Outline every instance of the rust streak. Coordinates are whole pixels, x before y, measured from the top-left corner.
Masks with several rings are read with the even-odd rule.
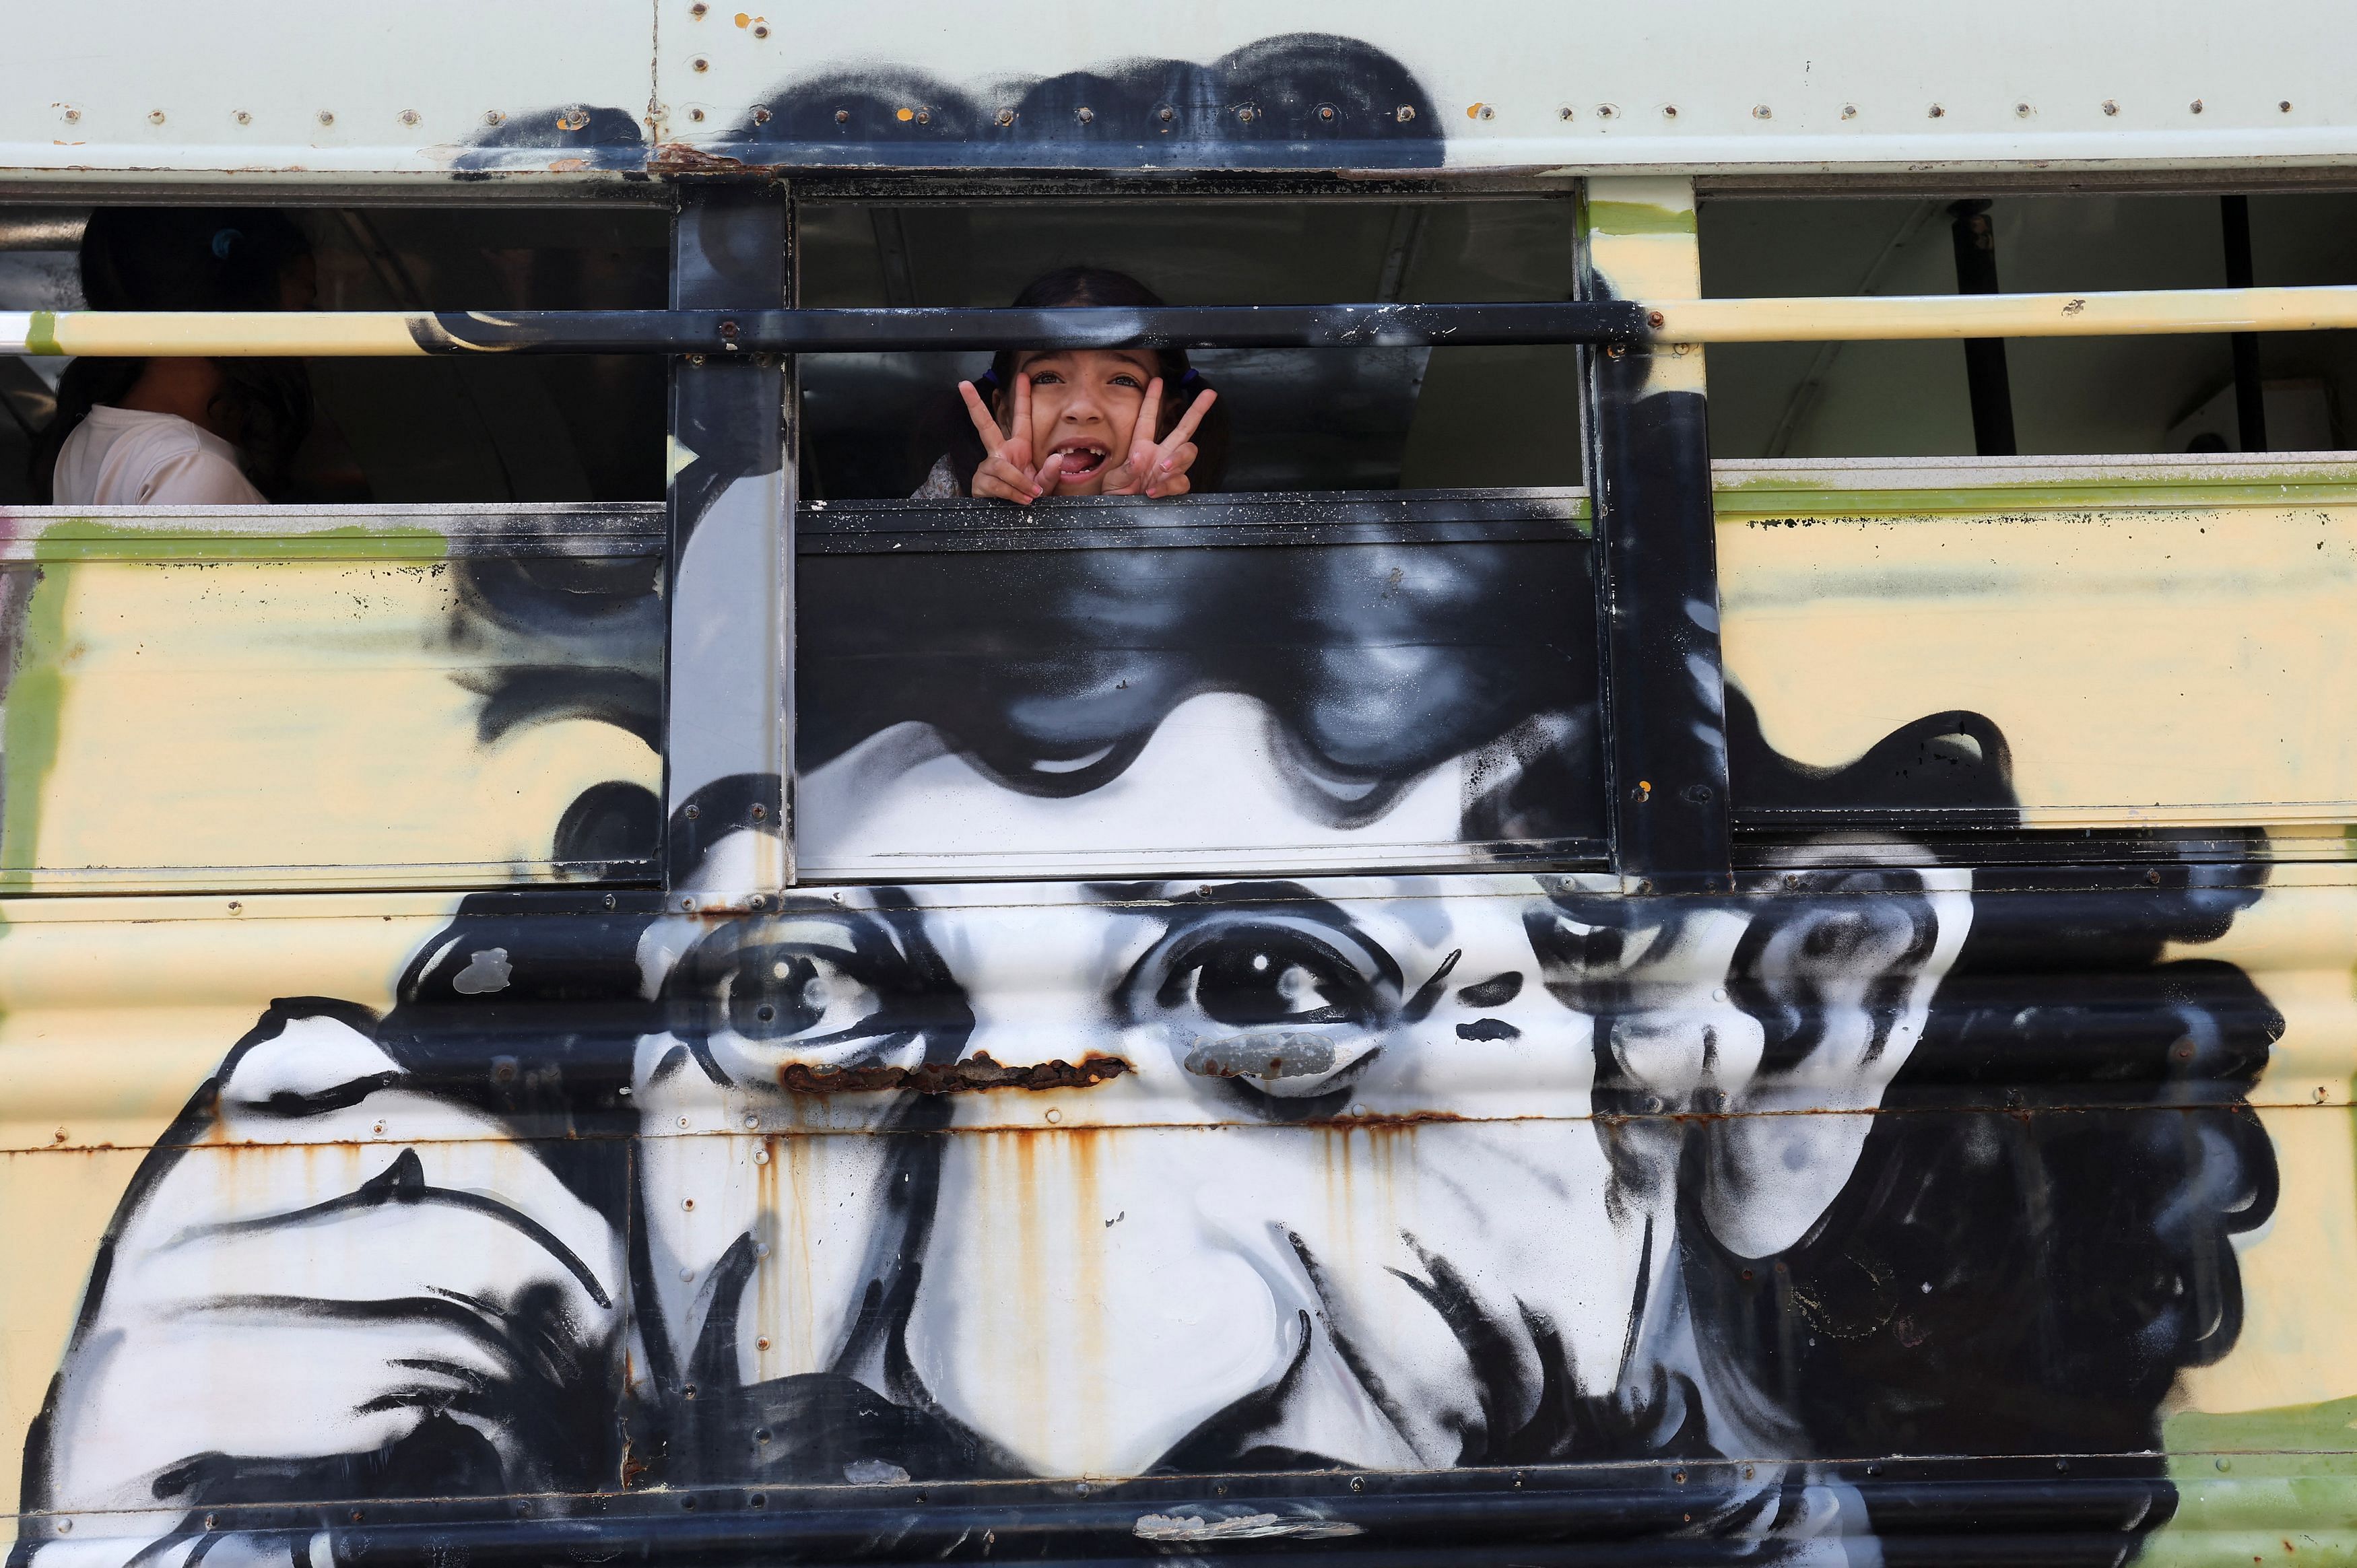
[[[917,1068],[886,1067],[827,1069],[790,1062],[780,1069],[779,1079],[789,1092],[813,1094],[904,1090],[930,1094],[963,1092],[1010,1088],[1030,1090],[1088,1088],[1134,1070],[1120,1058],[1089,1055],[1078,1066],[1060,1060],[1018,1067],[1001,1067],[985,1052],[954,1063],[923,1065]]]
[[[666,142],[656,146],[649,161],[649,172],[655,174],[733,173],[747,171],[750,166],[736,158],[713,154],[684,143]]]

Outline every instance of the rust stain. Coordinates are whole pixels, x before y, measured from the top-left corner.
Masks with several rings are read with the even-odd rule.
[[[1092,1054],[1076,1066],[1060,1060],[1019,1067],[1002,1067],[985,1052],[955,1063],[922,1065],[917,1068],[884,1067],[829,1069],[791,1062],[780,1068],[779,1079],[787,1091],[802,1094],[905,1090],[929,1094],[964,1092],[1001,1089],[1047,1090],[1088,1088],[1134,1070],[1124,1058]]]
[[[667,142],[657,145],[647,166],[653,175],[747,172],[750,166],[737,158],[713,154],[683,143]]]

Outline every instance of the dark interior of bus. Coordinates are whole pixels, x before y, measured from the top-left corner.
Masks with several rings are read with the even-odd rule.
[[[1163,199],[804,199],[796,205],[798,302],[809,306],[1004,306],[1034,275],[1079,262],[1130,272],[1174,305],[1559,300],[1574,290],[1576,203],[1562,195],[1485,194],[1328,199],[1187,197]],[[1709,295],[1947,294],[1975,287],[2023,292],[2357,283],[2357,195],[2302,192],[2235,199],[2212,194],[1927,196],[1833,199],[1717,195],[1700,209],[1703,287]],[[320,416],[286,500],[396,503],[656,500],[665,482],[664,366],[656,357],[318,359],[309,365]],[[1223,489],[1248,491],[1566,486],[1580,481],[1577,356],[1566,346],[1199,351],[1195,366],[1228,403],[1233,446]],[[2231,340],[2215,335],[2014,340],[2002,349],[2012,452],[2026,456],[2337,450],[2357,440],[2357,343],[2349,333],[2261,334],[2255,346],[2265,431],[2242,429]],[[552,208],[302,208],[326,309],[659,308],[667,302],[668,217],[655,207],[582,204]],[[1712,454],[1721,461],[2007,455],[1976,421],[1964,349],[1953,341],[1725,345],[1708,350]],[[811,355],[800,364],[800,491],[806,500],[907,496],[931,464],[915,435],[927,411],[987,362],[982,355]],[[73,247],[88,210],[0,210],[0,310],[72,308],[81,302]],[[30,499],[26,460],[64,361],[9,357],[0,371],[0,504]],[[1960,258],[1960,232],[1987,236],[1978,263]]]

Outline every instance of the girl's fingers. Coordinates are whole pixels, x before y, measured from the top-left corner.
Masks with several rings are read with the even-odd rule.
[[[1191,484],[1185,476],[1199,454],[1194,443],[1188,442],[1159,455],[1146,475],[1146,494],[1157,498],[1187,493]]]
[[[1148,487],[1146,492],[1150,498],[1162,499],[1186,495],[1191,489],[1191,482],[1184,473],[1175,473],[1166,478],[1158,478],[1156,483]]]
[[[1216,400],[1217,392],[1208,388],[1200,392],[1184,413],[1163,446],[1167,451],[1174,444],[1189,440]]]
[[[1028,445],[1032,435],[1031,394],[1032,391],[1031,379],[1027,373],[1018,373],[1014,377],[1013,400],[1013,422],[1016,437]]]
[[[1157,376],[1150,379],[1144,395],[1134,430],[1133,447],[1140,442],[1150,446],[1156,442],[1155,431],[1158,428],[1160,406],[1164,385],[1162,379]]]
[[[1043,495],[1053,494],[1061,478],[1062,462],[1060,456],[1051,452],[1030,476],[1037,494]]]
[[[1002,499],[1027,505],[1039,493],[1028,470],[1010,464],[1004,456],[993,455],[978,468],[971,486],[973,494],[980,498]]]
[[[985,446],[985,451],[995,451],[1005,445],[1007,438],[998,426],[986,403],[972,381],[960,381],[959,389],[968,410],[970,418]]]

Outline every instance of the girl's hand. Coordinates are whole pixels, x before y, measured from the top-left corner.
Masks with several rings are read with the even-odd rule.
[[[1121,464],[1106,474],[1102,494],[1142,494],[1157,498],[1184,495],[1192,488],[1186,475],[1199,451],[1191,438],[1217,397],[1209,388],[1199,393],[1168,435],[1157,444],[1152,435],[1158,423],[1163,381],[1158,377],[1149,381],[1134,430],[1130,448]]]
[[[1013,436],[1002,431],[973,381],[960,381],[960,390],[986,455],[974,477],[970,491],[974,497],[1003,499],[1028,506],[1033,499],[1053,492],[1060,476],[1060,463],[1051,453],[1035,467],[1032,461],[1030,377],[1018,374],[1014,381]]]

